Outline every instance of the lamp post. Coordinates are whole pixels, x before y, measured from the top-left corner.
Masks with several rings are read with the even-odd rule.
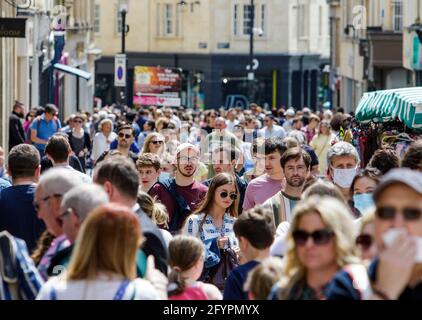
[[[250,44],[249,51],[249,66],[247,67],[248,71],[248,92],[250,103],[254,102],[255,94],[254,89],[255,75],[253,67],[254,65],[254,29],[255,13],[254,0],[251,0],[250,5],[250,41],[249,46]]]
[[[126,54],[126,46],[125,41],[126,35],[129,31],[129,27],[126,23],[126,16],[128,12],[129,4],[129,0],[119,0],[119,12],[121,15],[121,54]],[[120,99],[122,103],[123,104],[127,104],[127,57],[126,60],[126,68],[125,73],[126,79],[125,78],[126,83],[126,86],[122,87],[121,91],[120,92]]]

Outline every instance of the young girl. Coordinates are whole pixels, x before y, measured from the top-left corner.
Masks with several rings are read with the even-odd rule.
[[[171,268],[171,271],[169,275],[169,286],[168,288],[170,300],[221,300],[222,296],[219,290],[213,284],[206,284],[197,280],[201,275],[204,263],[204,250],[202,242],[196,238],[188,236],[178,235],[170,242],[169,249],[169,264]]]

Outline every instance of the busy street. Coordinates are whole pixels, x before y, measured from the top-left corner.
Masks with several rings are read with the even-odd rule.
[[[176,316],[205,319],[205,315],[247,315],[265,319],[259,304],[265,300],[422,300],[422,44],[421,1],[236,0],[167,1],[155,0],[116,0],[30,1],[0,0],[0,300],[171,300],[155,311],[166,319]],[[206,310],[192,301],[216,300]],[[190,303],[185,306],[169,303],[177,299]]]

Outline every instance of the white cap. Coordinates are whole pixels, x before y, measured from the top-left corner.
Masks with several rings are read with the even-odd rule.
[[[286,116],[294,117],[295,115],[295,111],[293,109],[289,108],[285,113]]]
[[[176,150],[176,155],[180,154],[183,151],[188,149],[192,149],[193,150],[199,154],[199,149],[195,146],[193,144],[187,143],[183,143],[178,146]]]

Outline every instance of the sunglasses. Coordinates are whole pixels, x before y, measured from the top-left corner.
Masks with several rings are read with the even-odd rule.
[[[298,230],[294,231],[292,235],[295,243],[298,246],[302,246],[306,245],[307,242],[309,237],[311,237],[315,245],[324,245],[328,244],[330,240],[334,237],[334,232],[330,230],[322,229],[324,230],[317,230],[311,233],[309,233],[303,230]]]
[[[81,120],[73,120],[74,123],[83,123],[83,121]]]
[[[237,198],[237,194],[235,193],[231,193],[230,196],[228,192],[224,191],[220,193],[220,197],[223,199],[227,198],[229,196],[230,198],[231,200],[235,201]]]
[[[381,207],[376,209],[376,215],[379,219],[384,220],[392,220],[394,219],[396,215],[398,210],[396,208],[390,207]],[[403,208],[401,211],[405,220],[408,221],[416,221],[420,219],[421,217],[422,212],[420,209],[414,208]]]
[[[124,138],[128,139],[132,138],[132,135],[130,134],[119,133],[118,136],[121,138],[126,137]]]
[[[160,141],[162,140],[158,141],[151,141],[152,144],[156,145],[160,145],[164,143],[164,141]]]
[[[364,250],[368,250],[371,246],[373,242],[373,239],[371,235],[367,234],[360,234],[356,239],[356,245],[361,247]]]

